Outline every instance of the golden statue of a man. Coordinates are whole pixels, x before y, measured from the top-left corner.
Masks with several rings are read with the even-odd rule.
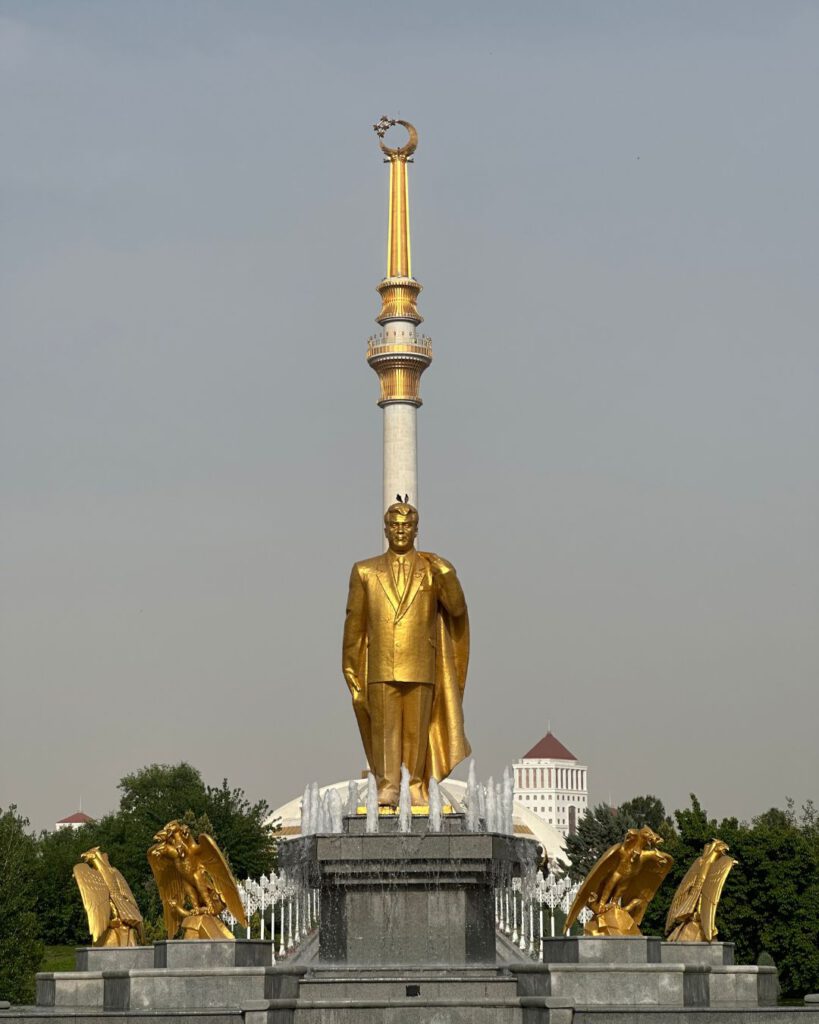
[[[393,806],[398,803],[401,764],[408,768],[413,805],[427,804],[429,778],[442,780],[472,751],[464,733],[462,699],[467,671],[469,636],[467,609],[463,591],[452,564],[434,554],[415,550],[419,516],[413,505],[399,501],[390,506],[385,515],[385,533],[390,547],[386,553],[354,564],[350,579],[343,643],[342,667],[351,695],[367,759],[377,781],[379,804]]]

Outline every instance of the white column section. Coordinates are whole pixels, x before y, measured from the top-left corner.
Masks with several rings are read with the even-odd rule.
[[[383,481],[384,512],[396,499],[396,494],[407,495],[409,503],[419,509],[417,459],[417,407],[410,403],[395,402],[384,406]],[[412,321],[392,320],[383,325],[383,339],[388,343],[414,342],[416,338],[416,326]]]
[[[396,495],[400,494],[402,498],[406,494],[411,504],[418,508],[417,455],[417,409],[413,404],[398,402],[384,406],[383,471],[384,489],[383,493],[384,511],[396,500]]]

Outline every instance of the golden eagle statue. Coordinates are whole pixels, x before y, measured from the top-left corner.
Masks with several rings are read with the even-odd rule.
[[[234,939],[233,935],[218,916],[226,909],[246,928],[247,920],[237,884],[224,857],[211,836],[203,832],[196,840],[187,824],[172,820],[154,836],[156,843],[148,849],[148,860],[154,875],[163,905],[166,930],[169,939],[173,939],[182,928],[182,939]]]
[[[129,886],[122,874],[110,864],[107,854],[97,846],[80,854],[83,862],[74,866],[73,873],[80,892],[94,946],[135,946],[143,943],[143,919]]]
[[[722,840],[714,839],[704,845],[702,853],[691,865],[676,891],[666,919],[665,932],[670,942],[712,942],[718,933],[715,924],[716,909],[727,877],[736,860],[727,855],[728,847]]]
[[[579,889],[565,923],[564,932],[568,932],[581,910],[587,906],[593,913],[593,917],[585,924],[584,933],[593,936],[636,936],[641,934],[639,927],[648,905],[673,864],[673,857],[656,849],[664,840],[645,825],[642,829],[629,829],[623,841],[610,847],[596,862]]]

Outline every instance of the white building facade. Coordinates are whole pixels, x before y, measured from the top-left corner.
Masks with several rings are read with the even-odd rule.
[[[581,817],[588,809],[588,766],[583,764],[549,731],[538,743],[513,765],[515,788],[515,799],[558,831],[565,837],[574,833]]]

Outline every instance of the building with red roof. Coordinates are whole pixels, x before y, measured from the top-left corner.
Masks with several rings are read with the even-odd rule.
[[[67,828],[76,829],[88,824],[94,823],[95,819],[81,811],[78,811],[62,819],[55,823],[55,832]]]
[[[575,756],[550,730],[518,761],[514,762],[515,799],[556,829],[565,837],[575,832],[578,820],[588,809],[588,767],[580,762]]]

